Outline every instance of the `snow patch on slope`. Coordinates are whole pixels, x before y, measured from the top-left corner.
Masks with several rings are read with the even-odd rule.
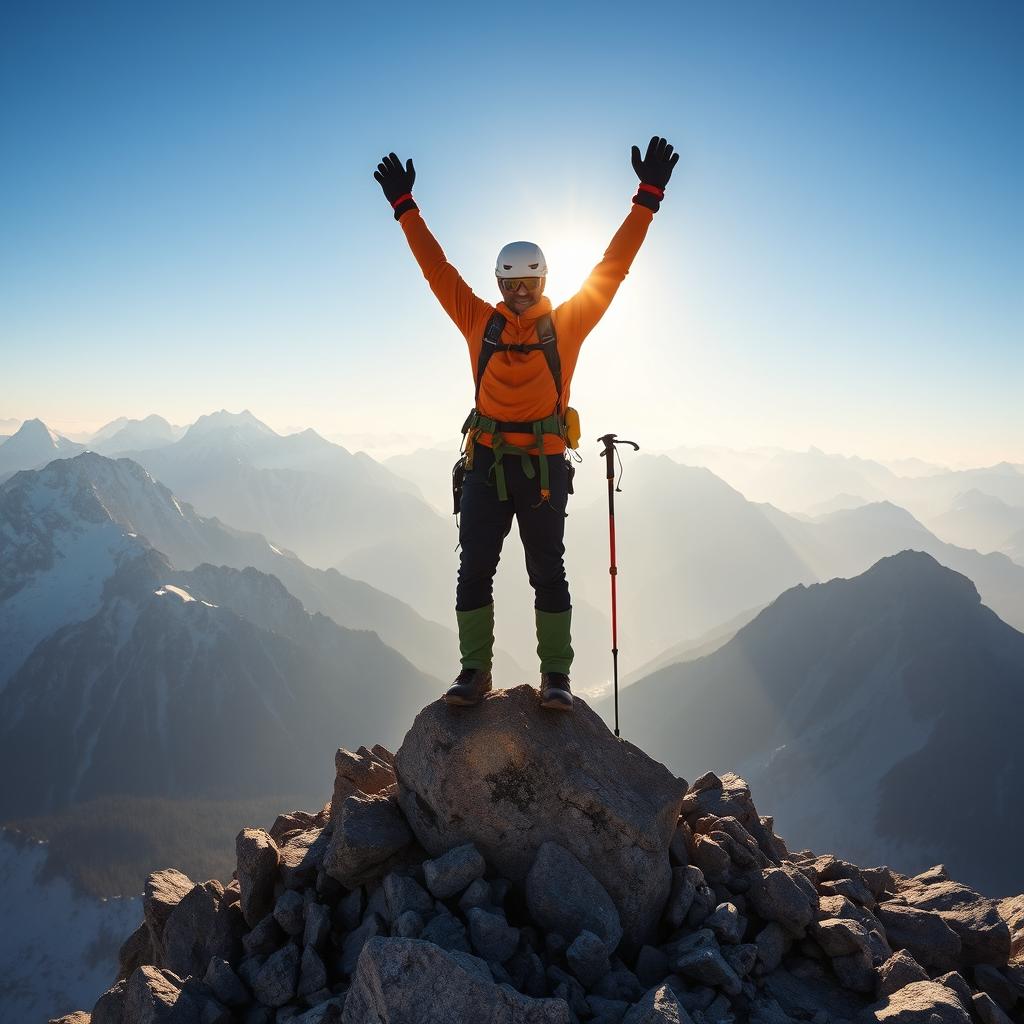
[[[40,879],[47,849],[44,843],[18,841],[0,828],[0,902],[4,909],[4,926],[0,931],[0,976],[3,980],[3,998],[0,1002],[0,1024],[23,1024],[27,1021],[44,1021],[81,1008],[91,1009],[98,995],[110,987],[117,973],[119,946],[142,920],[142,896],[101,900],[76,893],[65,878]]]

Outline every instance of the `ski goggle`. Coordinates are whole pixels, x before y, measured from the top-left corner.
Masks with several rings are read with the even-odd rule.
[[[499,285],[503,291],[512,292],[517,291],[520,284],[524,285],[528,291],[533,291],[539,284],[542,278],[538,277],[524,277],[522,278],[499,278]]]

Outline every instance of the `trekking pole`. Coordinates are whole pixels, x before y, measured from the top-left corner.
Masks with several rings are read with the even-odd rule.
[[[617,576],[614,507],[614,493],[621,490],[614,483],[614,460],[617,456],[616,445],[631,445],[633,449],[638,451],[639,447],[635,442],[617,439],[614,433],[601,436],[598,440],[606,445],[600,455],[606,459],[606,472],[608,491],[610,543],[610,564],[612,627],[612,642],[615,720],[614,736],[619,737],[618,692],[617,659],[618,654],[617,641],[617,601],[616,580]]]

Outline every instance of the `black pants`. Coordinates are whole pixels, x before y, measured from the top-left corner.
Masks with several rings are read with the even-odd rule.
[[[506,454],[502,460],[509,500],[499,501],[493,474],[494,455],[490,448],[479,444],[475,446],[473,467],[466,474],[460,508],[460,531],[461,557],[456,596],[456,609],[464,612],[492,604],[492,586],[504,539],[510,531],[513,517],[517,518],[530,582],[535,592],[535,607],[546,612],[564,612],[572,605],[563,561],[565,512],[571,480],[571,468],[563,455],[539,456],[548,459],[551,501],[541,502],[538,456],[531,456],[534,472],[532,480],[524,474],[520,455]]]

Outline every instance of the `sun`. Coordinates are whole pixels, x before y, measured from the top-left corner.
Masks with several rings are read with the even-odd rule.
[[[555,305],[569,298],[577,292],[602,257],[610,239],[610,233],[607,238],[598,230],[587,225],[576,223],[547,231],[545,240],[541,244],[549,269],[545,291]]]

